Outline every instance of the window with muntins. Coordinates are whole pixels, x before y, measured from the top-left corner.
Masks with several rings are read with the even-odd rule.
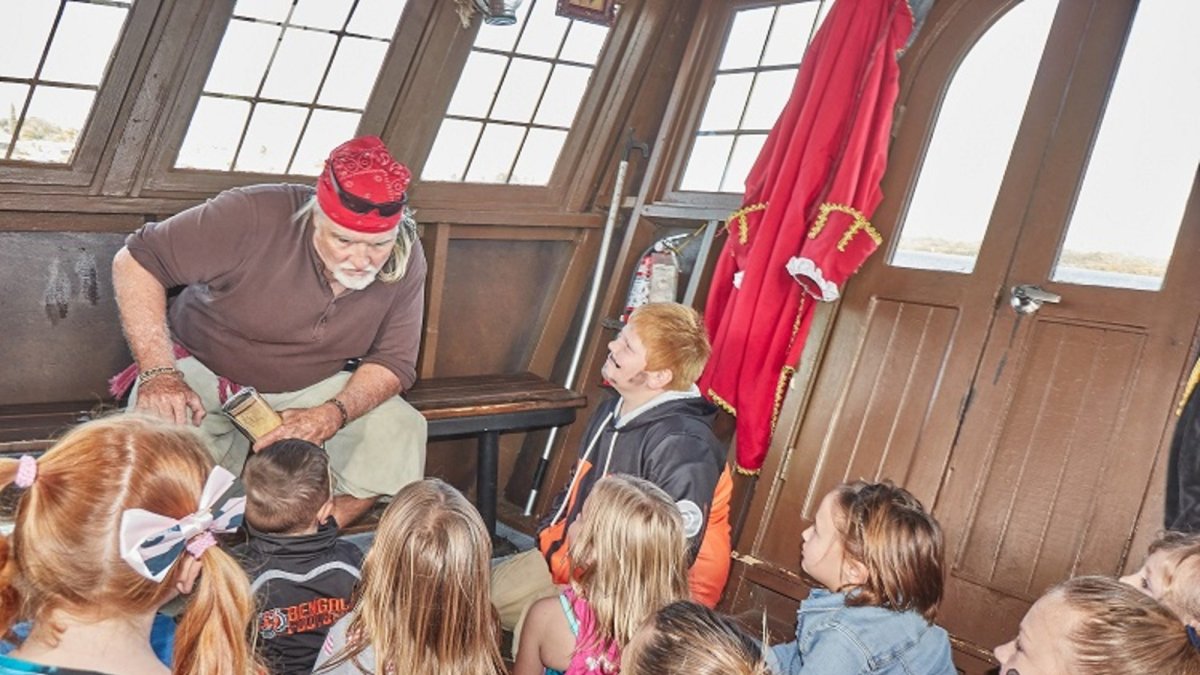
[[[318,175],[329,149],[356,133],[407,0],[238,0],[173,166],[177,168],[280,174]]]
[[[737,10],[727,35],[699,125],[687,157],[679,187],[682,191],[742,193],[747,176],[770,130],[779,116],[792,90],[806,45],[833,3],[812,1],[784,3]]]
[[[528,0],[518,9],[516,25],[506,26],[481,25],[421,175],[424,181],[439,181],[539,185],[548,184],[608,35],[606,27],[556,16],[554,0]]]
[[[0,60],[0,159],[46,164],[68,165],[73,162],[86,125],[130,13],[131,0],[21,0],[5,4],[4,19],[0,24],[0,42],[4,52]]]

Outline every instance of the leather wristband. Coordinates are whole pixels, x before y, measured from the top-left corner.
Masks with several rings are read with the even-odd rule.
[[[340,414],[341,419],[339,429],[345,428],[349,420],[349,415],[344,403],[335,397],[325,401],[328,403],[332,403],[337,409]]]
[[[138,385],[143,385],[148,381],[159,376],[169,374],[181,378],[183,377],[183,373],[173,366],[163,366],[148,369],[138,373],[137,380]]]

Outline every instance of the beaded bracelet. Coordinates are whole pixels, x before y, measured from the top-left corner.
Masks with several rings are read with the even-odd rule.
[[[335,397],[325,401],[328,403],[332,403],[337,409],[340,414],[341,418],[339,429],[345,428],[349,420],[349,415],[344,403]]]
[[[170,374],[183,378],[183,373],[173,366],[161,366],[142,371],[137,375],[137,383],[141,385],[145,384],[149,380],[164,374]]]

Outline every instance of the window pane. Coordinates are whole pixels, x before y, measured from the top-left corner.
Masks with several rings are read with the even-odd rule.
[[[0,82],[0,159],[5,156],[12,141],[12,137],[29,91],[29,86],[21,84]]]
[[[470,82],[472,86],[457,86],[448,108],[448,114],[482,117],[486,116],[504,73],[508,58],[496,54],[474,51],[470,54],[459,81]]]
[[[450,119],[444,119],[432,149],[429,154],[421,175],[423,180],[444,181],[461,181],[465,176],[467,166],[483,124],[478,122]]]
[[[525,134],[525,128],[521,126],[492,123],[485,125],[476,154],[472,161],[466,177],[467,181],[486,183],[505,183],[508,179],[509,173]]]
[[[755,134],[751,135],[740,135],[735,142],[724,177],[721,182],[720,191],[725,192],[740,193],[744,192],[745,181],[766,139],[766,134]]]
[[[333,30],[341,30],[346,24],[353,0],[298,0],[292,13],[289,23],[294,25]]]
[[[1139,5],[1075,208],[1053,276],[1054,281],[1149,290],[1160,290],[1200,160],[1200,126],[1196,122],[1196,112],[1200,107],[1200,88],[1180,84],[1200,82],[1200,60],[1191,44],[1192,33],[1200,23],[1200,2],[1144,2]],[[1132,186],[1152,186],[1152,198],[1139,198]]]
[[[349,32],[388,40],[392,38],[402,13],[406,5],[406,0],[358,0],[354,15],[347,28]]]
[[[388,43],[380,41],[349,37],[343,37],[339,44],[329,73],[322,88],[318,102],[326,105],[360,109],[365,108],[388,48]]]
[[[287,17],[293,4],[293,0],[238,0],[234,9],[234,16],[277,22],[283,22]]]
[[[555,0],[538,0],[532,6],[516,51],[522,54],[552,58],[557,54],[571,20],[555,15]]]
[[[128,8],[83,4],[75,2],[67,2],[41,74],[41,79],[70,83],[98,86],[104,74],[128,13]]]
[[[16,2],[6,2],[4,8],[5,21],[0,21],[0,45],[3,45],[3,58],[0,58],[0,76],[8,76],[27,79],[33,77],[52,27],[59,6],[57,2],[36,2],[23,0]]]
[[[510,64],[491,114],[491,119],[526,123],[531,121],[534,110],[540,98],[549,73],[550,65],[543,61],[535,61],[527,59],[514,58]]]
[[[813,1],[784,5],[779,8],[774,20],[762,59],[762,66],[799,64],[805,50],[800,47],[800,40],[807,42],[808,38],[813,32],[813,24],[818,9],[822,3]]]
[[[128,6],[86,3],[75,0],[34,0],[4,3],[0,25],[0,140],[0,161],[7,159],[69,165],[81,138],[101,83],[123,29],[129,10]]]
[[[569,128],[573,121],[579,105],[584,95],[591,73],[591,69],[582,67],[559,64],[554,69],[548,86],[540,104],[534,121],[539,124]]]
[[[680,190],[700,191],[741,192],[747,172],[755,160],[766,133],[774,126],[793,89],[798,68],[779,68],[780,65],[796,65],[803,56],[803,44],[808,38],[821,2],[808,1],[771,5],[740,10],[735,14],[705,106],[693,148],[689,154],[680,183]],[[711,162],[721,162],[714,166],[699,166]]]
[[[285,173],[293,150],[296,146],[308,110],[304,107],[261,103],[255,106],[234,170],[270,173]]]
[[[325,159],[331,149],[351,138],[355,135],[361,114],[348,112],[324,110],[313,111],[294,159],[288,173],[317,176],[322,171]]]
[[[775,10],[772,6],[739,11],[736,15],[722,55],[719,70],[726,70],[738,68],[751,68],[758,65]]]
[[[262,89],[262,97],[308,103],[313,101],[322,76],[333,50],[336,39],[334,35],[309,30],[288,28],[285,33]]]
[[[176,167],[218,170],[230,170],[251,104],[245,101],[202,96],[194,113],[176,162]]]
[[[733,140],[731,135],[701,136],[696,139],[689,157],[680,189],[687,191],[715,191],[719,190],[723,173],[729,158]]]
[[[204,88],[204,92],[252,96],[258,91],[274,48],[282,29],[268,24],[232,19],[228,25]]]
[[[89,115],[95,95],[95,91],[61,88],[39,85],[34,88],[27,113],[12,152],[11,158],[51,163],[69,163],[78,139]]]
[[[517,25],[503,28],[482,23],[447,110],[446,118],[421,175],[426,180],[471,180],[528,184],[548,180],[590,81],[594,63],[607,36],[607,28],[582,23],[555,15],[556,0],[526,0],[516,11]],[[467,137],[453,140],[447,134],[455,128]],[[438,156],[439,152],[451,152],[449,157]],[[532,129],[533,123],[549,129]],[[523,148],[533,142],[537,147]]]
[[[1025,107],[1057,3],[1053,0],[1029,0],[1014,7],[986,32],[962,62],[947,92],[891,262],[895,266],[967,273],[972,272]]]
[[[608,34],[607,27],[582,21],[573,21],[569,32],[560,54],[561,60],[572,61],[592,65],[597,63]]]
[[[731,130],[738,129],[754,78],[753,73],[717,74],[704,111],[700,126],[700,131]]]
[[[530,129],[509,182],[517,184],[543,185],[548,183],[557,159],[567,135],[565,131],[541,129]]]
[[[746,112],[741,124],[741,129],[752,129],[768,131],[773,127],[790,95],[797,76],[797,69],[758,72],[746,108]]]

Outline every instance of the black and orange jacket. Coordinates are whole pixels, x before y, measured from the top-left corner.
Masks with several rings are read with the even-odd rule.
[[[257,606],[257,647],[274,674],[310,673],[330,627],[350,610],[353,591],[360,578],[364,554],[354,543],[339,538],[339,529],[330,518],[315,534],[290,536],[262,533],[245,524],[250,536],[248,543],[235,548],[234,555],[249,575]]]
[[[694,390],[687,392],[667,392],[619,419],[615,412],[621,399],[615,397],[603,402],[589,420],[579,458],[567,487],[555,498],[548,518],[541,523],[537,540],[556,583],[567,583],[570,574],[566,537],[567,526],[576,518],[597,479],[613,472],[641,477],[658,485],[679,504],[691,545],[692,566],[688,576],[693,598],[711,607],[718,603],[729,573],[731,549],[729,515],[731,484],[724,445],[712,434],[711,426],[717,409]]]

